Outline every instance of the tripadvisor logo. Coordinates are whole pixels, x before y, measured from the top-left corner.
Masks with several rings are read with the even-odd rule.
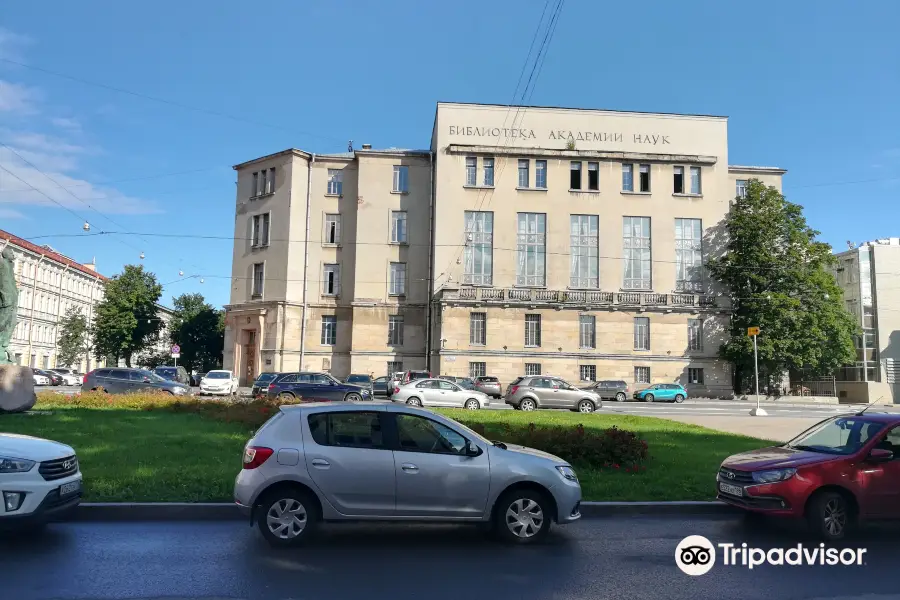
[[[751,570],[761,565],[786,566],[859,566],[864,565],[865,548],[827,548],[824,543],[811,547],[806,547],[801,544],[787,548],[776,548],[766,549],[751,547],[746,544],[720,543],[715,545],[708,539],[702,536],[693,535],[685,538],[676,546],[675,555],[676,564],[682,572],[692,576],[703,575],[710,571],[717,561],[717,547],[721,556],[721,563],[725,566],[741,566]]]

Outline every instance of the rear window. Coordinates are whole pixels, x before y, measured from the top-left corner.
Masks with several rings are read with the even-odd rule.
[[[262,374],[257,378],[256,383],[265,383],[269,382],[273,380],[278,376],[274,373],[266,373]]]
[[[409,375],[410,380],[415,379],[429,378],[431,374],[426,371],[411,371]]]
[[[522,381],[525,378],[520,376],[521,377],[518,377],[514,380],[512,381],[510,385],[515,385]]]
[[[308,424],[313,438],[317,445],[360,448],[379,448],[383,446],[383,440],[380,417],[376,412],[342,412],[310,414],[308,418]]]
[[[105,377],[109,376],[110,372],[110,370],[106,369],[101,369],[93,373],[95,377]]]
[[[482,382],[493,383],[498,383],[499,381],[500,380],[496,377],[490,376],[486,376],[482,377],[477,378]]]

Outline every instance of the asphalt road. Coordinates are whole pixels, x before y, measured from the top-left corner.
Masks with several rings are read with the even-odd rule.
[[[680,572],[674,562],[676,544],[689,534],[703,535],[715,542],[743,542],[764,548],[794,546],[803,538],[799,532],[774,526],[748,528],[739,517],[696,518],[629,517],[587,520],[555,530],[546,543],[535,547],[506,547],[489,540],[477,529],[465,527],[331,525],[306,547],[293,550],[271,550],[255,530],[240,522],[136,523],[70,523],[53,525],[41,535],[0,538],[3,571],[0,597],[20,600],[39,599],[213,598],[282,600],[291,599],[390,599],[467,600],[475,598],[549,600],[659,598],[670,600],[732,599],[879,600],[900,598],[895,578],[897,528],[869,531],[845,546],[868,548],[863,566],[759,567],[723,566],[720,559],[708,574],[693,578]],[[814,540],[806,540],[808,547],[819,546]]]

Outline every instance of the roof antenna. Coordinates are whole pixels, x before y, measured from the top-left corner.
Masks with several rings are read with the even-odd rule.
[[[866,411],[884,398],[884,396],[880,396],[875,402],[876,403],[871,403],[866,406],[862,411],[858,412],[855,416],[862,416]]]
[[[349,140],[348,143],[348,152],[353,152],[353,144],[352,140]]]

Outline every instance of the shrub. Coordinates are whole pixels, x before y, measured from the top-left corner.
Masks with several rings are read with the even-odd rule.
[[[475,422],[467,422],[461,419],[464,424],[480,434],[494,440],[526,446],[554,454],[576,465],[589,465],[595,467],[607,466],[616,469],[633,469],[648,459],[648,444],[633,432],[614,427],[596,432],[586,429],[580,424],[573,428],[555,427],[540,427],[531,422],[526,427],[513,427],[505,423],[487,433],[483,424]]]

